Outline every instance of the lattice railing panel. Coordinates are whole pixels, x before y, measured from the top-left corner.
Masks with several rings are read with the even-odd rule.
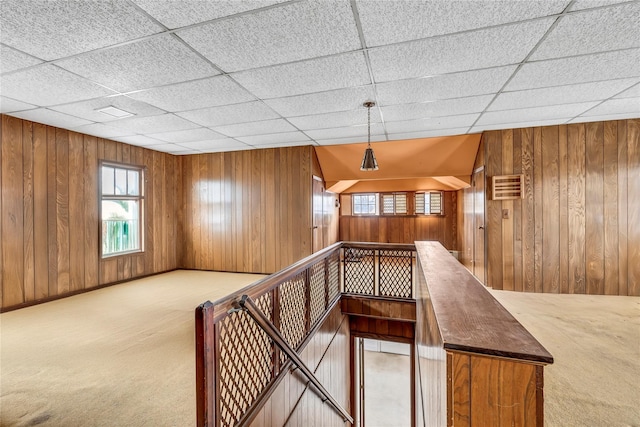
[[[344,252],[344,291],[347,293],[352,293],[374,295],[374,250],[368,249],[347,248]]]
[[[297,349],[304,338],[306,334],[306,317],[305,308],[306,304],[305,279],[305,273],[303,272],[280,285],[279,289],[280,309],[280,332],[293,349]]]
[[[324,312],[326,307],[325,276],[325,263],[324,260],[313,265],[310,269],[310,275],[309,280],[310,290],[309,294],[310,298],[310,327],[313,327],[320,318]]]
[[[412,276],[413,254],[405,245],[402,249],[394,249],[388,244],[385,249],[351,248],[346,245],[343,250],[344,266],[342,271],[340,249],[336,249],[325,255],[305,264],[305,269],[289,279],[261,283],[262,289],[270,289],[254,300],[257,306],[272,322],[292,348],[299,350],[302,344],[326,313],[329,304],[339,300],[342,280],[344,284],[343,292],[367,295],[410,298],[412,293]],[[196,330],[206,331],[209,320],[215,328],[215,334],[202,333],[197,337],[204,337],[198,343],[200,357],[196,371],[207,375],[198,376],[199,386],[210,387],[206,381],[215,380],[214,390],[209,389],[209,395],[198,394],[198,419],[210,419],[212,413],[219,417],[213,425],[231,426],[243,421],[264,391],[283,371],[286,355],[278,349],[268,336],[246,312],[242,311],[226,313],[233,305],[227,300],[214,305],[210,304],[196,313]],[[200,408],[213,408],[215,411],[201,412]],[[216,341],[206,341],[209,336],[214,336]],[[215,356],[210,355],[212,348]],[[209,367],[215,364],[215,370]]]
[[[340,257],[338,252],[336,252],[327,258],[328,284],[328,302],[332,302],[339,296],[340,292],[340,279],[339,275],[340,261]]]
[[[219,397],[220,425],[225,426],[234,426],[264,389],[272,378],[273,366],[273,347],[271,339],[245,312],[235,312],[225,317],[218,323],[219,343],[219,379],[220,393]],[[258,306],[268,315],[271,311],[271,297],[269,293],[258,299]]]
[[[379,295],[393,297],[408,298],[412,298],[412,251],[402,250],[379,250]]]

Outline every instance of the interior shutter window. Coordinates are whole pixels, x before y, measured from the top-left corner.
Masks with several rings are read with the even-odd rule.
[[[435,191],[433,192],[420,192],[415,194],[415,214],[428,215],[443,215],[443,193],[439,191]]]
[[[395,212],[396,214],[405,215],[407,214],[407,202],[406,195],[407,194],[404,193],[400,194],[395,194]]]
[[[394,198],[393,194],[383,194],[382,197],[382,213],[385,215],[390,215],[394,214]]]
[[[415,196],[415,213],[418,214],[424,214],[425,212],[425,193],[416,193]]]
[[[430,208],[429,210],[430,214],[438,214],[436,215],[442,214],[442,193],[440,192],[432,192],[429,194],[430,204],[429,202]]]

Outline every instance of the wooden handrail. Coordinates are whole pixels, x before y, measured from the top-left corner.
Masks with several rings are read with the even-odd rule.
[[[415,244],[386,243],[364,242],[358,242],[344,241],[340,243],[342,248],[369,249],[396,250],[402,250],[415,251]]]
[[[222,298],[217,300],[212,303],[215,309],[215,316],[214,321],[216,322],[228,312],[232,307],[234,301],[243,295],[248,295],[253,299],[275,288],[283,282],[308,268],[308,267],[329,256],[336,250],[343,248],[372,249],[395,250],[408,250],[415,251],[415,244],[379,243],[340,241],[304,258],[289,266],[260,280]]]
[[[233,302],[243,295],[247,295],[254,299],[272,290],[285,281],[295,276],[308,268],[312,265],[328,257],[336,250],[340,249],[342,242],[338,242],[300,260],[293,264],[256,282],[245,287],[222,298],[217,300],[212,303],[215,308],[215,323],[222,317],[226,316],[228,311],[233,308]]]
[[[418,262],[424,275],[426,291],[438,325],[433,325],[439,332],[443,342],[444,349],[526,361],[544,364],[553,363],[553,357],[488,291],[473,275],[448,253],[442,245],[436,242],[416,242]]]
[[[240,299],[234,300],[233,304],[235,310],[245,310],[249,315],[273,341],[305,375],[322,395],[325,402],[327,399],[342,417],[344,421],[348,421],[352,424],[354,420],[350,415],[327,390],[301,359],[294,349],[290,347],[278,330],[262,312],[248,295],[243,295]]]

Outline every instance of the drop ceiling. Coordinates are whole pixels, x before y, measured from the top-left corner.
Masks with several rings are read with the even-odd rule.
[[[377,102],[372,113],[372,142],[474,134],[485,130],[640,117],[640,2],[577,0],[510,1],[390,0],[252,1],[146,0],[79,1],[3,0],[0,4],[1,113],[178,155],[297,145],[326,146],[364,142],[367,138],[365,99]],[[111,106],[132,114],[124,119],[99,111]]]

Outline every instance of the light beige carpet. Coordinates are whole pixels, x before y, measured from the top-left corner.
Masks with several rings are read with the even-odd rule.
[[[554,356],[555,363],[545,368],[544,388],[545,406],[545,425],[549,427],[589,427],[640,426],[640,298],[633,297],[542,294],[530,294],[502,291],[490,291]]]
[[[194,359],[194,307],[206,300],[215,300],[261,278],[257,275],[187,271],[176,271],[0,315],[0,426],[193,426],[195,422]],[[517,317],[555,357],[555,364],[545,368],[545,424],[550,427],[593,426],[640,426],[640,298],[572,295],[527,294],[492,290],[498,300]]]
[[[0,314],[0,425],[5,426],[191,426],[195,425],[195,365],[194,310],[197,305],[207,300],[213,301],[260,279],[261,275],[184,271],[175,271],[7,313]]]

